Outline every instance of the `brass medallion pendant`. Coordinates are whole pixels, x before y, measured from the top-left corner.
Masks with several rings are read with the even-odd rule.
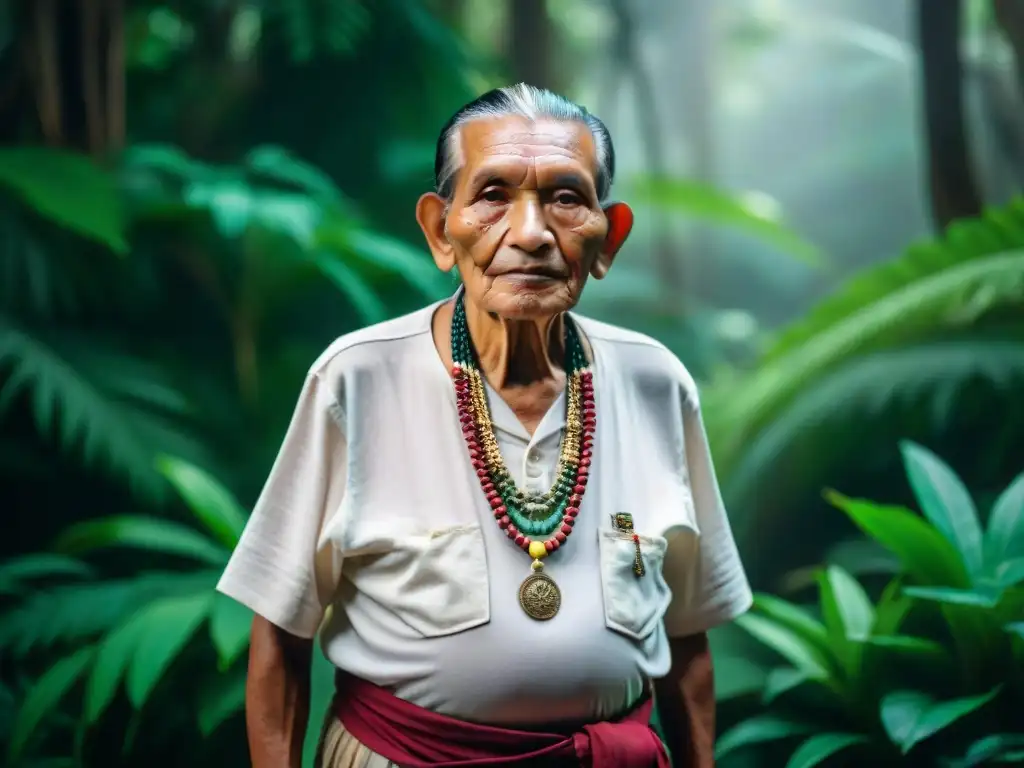
[[[556,583],[550,577],[538,571],[525,579],[522,583],[519,590],[519,601],[522,608],[531,618],[541,621],[550,619],[556,615],[561,605],[561,593]]]
[[[454,308],[451,330],[454,383],[460,420],[470,459],[497,524],[515,544],[531,557],[533,572],[519,587],[519,603],[528,616],[537,620],[548,620],[556,615],[561,605],[561,592],[553,580],[543,572],[543,559],[566,543],[576,521],[589,477],[596,426],[596,411],[592,376],[578,332],[570,319],[565,319],[565,369],[567,376],[566,428],[562,438],[555,482],[546,493],[525,493],[517,487],[504,463],[493,431],[483,378],[479,370],[468,328],[463,299],[460,295]]]

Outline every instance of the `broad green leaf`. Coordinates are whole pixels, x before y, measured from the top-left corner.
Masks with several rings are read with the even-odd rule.
[[[346,263],[342,257],[328,252],[320,252],[313,255],[313,261],[322,274],[350,300],[353,309],[364,324],[375,324],[388,318],[388,307],[358,271]]]
[[[843,733],[823,733],[811,737],[801,744],[792,755],[786,764],[786,768],[812,768],[819,765],[828,758],[855,745],[867,742],[867,738],[863,735]]]
[[[992,608],[998,604],[998,595],[974,591],[935,587],[907,587],[902,591],[906,596],[917,599],[962,606],[970,606],[982,608]]]
[[[983,572],[984,567],[983,536],[977,511],[969,493],[952,469],[930,451],[910,441],[903,441],[900,446],[907,475],[924,515],[947,540],[956,547],[970,576],[976,580]]]
[[[86,156],[55,149],[21,146],[0,149],[0,184],[8,188],[42,216],[82,236],[100,243],[119,254],[127,254],[128,248],[124,233],[124,223],[120,197],[114,176],[101,168]]]
[[[69,656],[58,661],[34,683],[26,695],[19,709],[11,729],[11,737],[8,746],[8,757],[13,764],[19,759],[26,745],[41,721],[55,710],[64,696],[82,675],[93,657],[95,649],[90,646],[81,649]]]
[[[727,226],[753,235],[804,262],[817,265],[823,260],[818,248],[784,224],[777,211],[777,203],[762,193],[731,194],[713,186],[690,180],[651,175],[638,177],[629,185],[628,196],[635,204],[652,206],[666,211],[690,216],[704,222]]]
[[[225,720],[244,708],[246,679],[245,670],[240,670],[238,674],[216,677],[201,692],[198,706],[197,717],[201,733],[207,737]]]
[[[716,759],[721,759],[726,755],[740,748],[812,732],[813,728],[809,725],[795,720],[767,714],[747,719],[738,724],[718,738],[715,750]]]
[[[816,647],[790,629],[777,623],[770,618],[751,613],[736,618],[736,624],[801,670],[811,679],[831,683],[830,677],[831,663]]]
[[[54,545],[56,550],[70,554],[81,554],[108,547],[130,547],[199,560],[222,567],[228,561],[229,551],[195,531],[172,521],[136,516],[117,516],[83,522],[66,529]]]
[[[86,687],[84,705],[85,722],[90,725],[99,719],[114,697],[145,627],[145,614],[140,614],[130,618],[101,641]]]
[[[1007,624],[1004,627],[1005,631],[1018,637],[1024,640],[1024,621],[1019,622],[1015,622]]]
[[[1024,557],[1019,557],[1005,561],[996,568],[994,577],[995,587],[1000,590],[1006,589],[1017,585],[1024,582]]]
[[[225,670],[235,661],[248,644],[253,615],[252,611],[234,600],[219,593],[215,596],[210,618],[210,628],[211,638],[218,655],[220,670]]]
[[[316,167],[301,160],[286,149],[272,145],[263,145],[252,150],[246,157],[246,165],[254,171],[266,177],[298,188],[310,194],[321,202],[332,206],[343,207],[347,204],[339,189],[327,174]]]
[[[821,575],[819,580],[821,595],[822,611],[833,639],[859,640],[867,637],[870,633],[875,620],[875,610],[868,596],[857,580],[845,570],[837,566],[829,566]]]
[[[896,691],[885,696],[881,703],[880,714],[882,723],[892,742],[898,746],[903,754],[907,754],[915,745],[944,729],[958,720],[983,706],[996,697],[1002,686],[998,686],[981,695],[937,702],[925,693],[918,691]]]
[[[767,706],[780,696],[798,687],[810,679],[806,673],[800,670],[786,667],[781,667],[772,670],[768,675],[763,687],[762,703]]]
[[[826,491],[825,499],[846,513],[859,528],[892,551],[900,560],[908,574],[926,583],[961,588],[967,588],[970,582],[961,558],[953,546],[931,526],[917,515],[902,507],[878,505],[868,501],[849,498],[835,491]]]
[[[832,648],[826,627],[805,610],[787,601],[769,594],[759,593],[755,596],[754,610],[791,631],[818,650],[826,657],[830,655]]]
[[[1007,560],[1024,556],[1024,472],[1007,487],[994,503],[988,522],[985,538],[986,557],[991,565],[997,566]]]
[[[190,509],[214,536],[214,538],[230,550],[234,549],[245,526],[247,515],[229,491],[202,469],[176,457],[164,456],[158,459],[157,468],[174,487]]]
[[[159,680],[208,614],[213,596],[213,592],[201,592],[196,594],[172,598],[167,598],[148,607],[140,619],[146,625],[140,633],[139,641],[132,656],[127,676],[127,690],[129,699],[136,709],[141,709]]]

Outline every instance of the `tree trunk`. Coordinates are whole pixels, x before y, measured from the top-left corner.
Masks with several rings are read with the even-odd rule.
[[[552,81],[550,63],[551,41],[551,27],[546,8],[546,0],[510,0],[510,20],[509,59],[513,76],[516,81],[557,91],[560,84]]]
[[[935,224],[943,229],[955,219],[976,216],[981,212],[982,202],[972,171],[965,126],[962,65],[959,48],[962,10],[961,0],[917,0],[917,18],[921,59],[924,123],[929,162],[929,180],[932,212]]]

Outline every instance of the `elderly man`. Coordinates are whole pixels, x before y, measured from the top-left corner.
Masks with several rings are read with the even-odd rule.
[[[454,296],[409,315],[341,337],[312,365],[278,458],[219,588],[254,610],[246,717],[253,765],[262,768],[298,766],[307,717],[311,639],[319,632],[324,653],[337,668],[337,696],[324,724],[316,764],[327,767],[535,765],[623,768],[669,765],[664,746],[648,726],[655,697],[677,765],[711,766],[715,701],[706,631],[744,612],[752,602],[715,479],[693,381],[680,361],[655,340],[572,313],[589,278],[605,279],[633,224],[631,209],[608,198],[614,171],[613,143],[603,123],[578,105],[547,91],[520,85],[490,92],[456,112],[437,141],[435,190],[421,197],[415,213],[439,270],[457,269],[462,284]]]

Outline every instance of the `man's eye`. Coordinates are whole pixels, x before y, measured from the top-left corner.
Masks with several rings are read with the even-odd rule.
[[[505,191],[499,188],[491,188],[484,191],[481,195],[481,199],[494,203],[506,201],[507,196]]]
[[[565,206],[574,206],[582,203],[581,197],[575,193],[567,191],[561,191],[555,195],[554,199],[557,204]]]

